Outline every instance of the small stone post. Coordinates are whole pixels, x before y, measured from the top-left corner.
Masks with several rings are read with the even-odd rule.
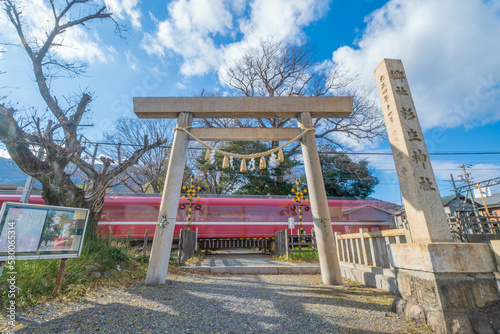
[[[394,311],[404,315],[415,321],[426,323],[437,333],[494,333],[500,329],[500,296],[493,271],[496,269],[491,251],[487,244],[453,243],[451,235],[437,185],[427,151],[405,72],[401,60],[384,59],[375,71],[375,75],[388,135],[392,150],[413,243],[389,245],[391,264],[395,269],[398,289],[392,306]]]
[[[301,145],[311,205],[311,210],[313,217],[314,226],[317,238],[318,253],[323,283],[330,285],[337,285],[342,284],[342,280],[338,258],[331,224],[331,220],[321,168],[314,132],[309,131],[302,136]],[[301,129],[313,128],[311,116],[309,112],[303,112],[298,115],[298,124]]]
[[[174,231],[178,208],[183,176],[187,157],[187,153],[189,140],[188,135],[185,131],[175,131],[163,192],[156,229],[154,237],[145,284],[150,285],[154,285],[165,284],[168,268],[173,238]],[[191,126],[193,117],[191,113],[183,112],[179,114],[177,127],[182,128]]]

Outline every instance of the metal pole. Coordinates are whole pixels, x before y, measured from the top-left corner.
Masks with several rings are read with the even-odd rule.
[[[465,164],[463,164],[460,166],[463,170],[464,174],[464,178],[467,185],[468,191],[470,193],[473,210],[476,217],[479,217],[479,213],[477,207],[477,205],[474,199],[474,196],[473,191],[471,187],[469,176],[469,173],[467,173]]]
[[[490,217],[490,215],[488,207],[484,199],[484,197],[481,190],[479,183],[477,183],[477,186],[482,200],[488,217]]]

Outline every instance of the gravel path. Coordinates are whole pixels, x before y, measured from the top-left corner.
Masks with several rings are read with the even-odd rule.
[[[240,275],[236,276],[222,275],[205,275],[186,272],[169,276],[166,286],[150,287],[139,284],[126,289],[114,289],[97,291],[74,302],[46,304],[20,313],[20,321],[23,327],[17,333],[167,333],[280,333],[399,333],[409,331],[413,333],[427,333],[420,327],[388,311],[393,296],[382,291],[351,285],[336,288],[322,286],[320,275]]]

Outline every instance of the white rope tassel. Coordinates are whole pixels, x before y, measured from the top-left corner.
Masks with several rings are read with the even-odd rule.
[[[211,149],[209,148],[207,148],[205,156],[205,160],[208,161],[210,160],[211,154]]]
[[[211,165],[214,165],[215,161],[215,152],[216,154],[215,150],[212,150],[210,156],[209,161]]]
[[[253,158],[251,158],[249,165],[249,169],[250,171],[254,171],[256,170],[255,163],[255,159]]]
[[[229,159],[229,164],[231,169],[234,170],[233,160],[233,156],[230,156]]]
[[[271,168],[277,168],[279,165],[280,164],[277,159],[275,154],[273,153],[272,153],[269,159],[269,163],[268,163]]]

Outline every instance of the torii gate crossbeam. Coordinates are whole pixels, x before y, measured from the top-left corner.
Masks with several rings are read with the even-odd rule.
[[[139,118],[178,118],[177,127],[185,129],[191,127],[194,118],[297,118],[299,127],[295,129],[240,128],[236,129],[204,128],[192,128],[188,130],[202,140],[248,140],[285,141],[296,137],[300,132],[313,127],[312,118],[345,118],[352,112],[353,97],[149,97],[134,98],[134,111]],[[176,219],[178,202],[180,196],[189,140],[189,135],[184,131],[176,131],[174,137],[160,208],[146,280],[147,285],[165,284]],[[311,208],[316,235],[323,283],[331,285],[342,283],[336,248],[334,241],[330,215],[315,136],[312,131],[306,131],[300,140],[311,202]]]

